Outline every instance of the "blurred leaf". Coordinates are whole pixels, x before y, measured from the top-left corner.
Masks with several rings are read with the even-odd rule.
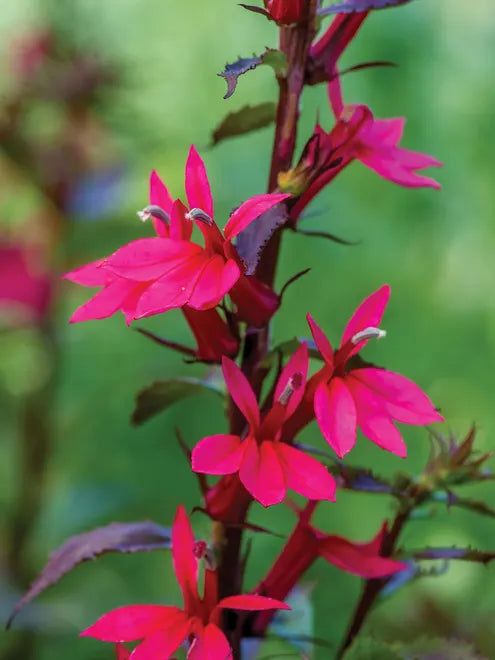
[[[343,656],[343,660],[402,660],[402,656],[397,653],[390,645],[370,637],[358,637],[353,643]]]
[[[261,55],[248,58],[240,58],[235,62],[231,64],[227,64],[224,72],[217,75],[224,77],[227,83],[227,94],[222,98],[226,99],[232,96],[236,88],[239,77],[247,72],[256,68],[260,65],[266,64],[272,67],[277,75],[282,74],[286,67],[286,59],[284,54],[279,50],[267,48]]]
[[[236,243],[236,248],[246,267],[246,275],[252,275],[255,270],[262,252],[263,248],[276,230],[284,224],[288,218],[287,208],[285,204],[279,203],[261,215],[253,221],[238,235]]]
[[[472,645],[462,640],[455,639],[421,638],[410,642],[386,643],[367,637],[359,637],[343,656],[343,660],[484,660],[482,656],[478,655]]]
[[[272,102],[266,102],[255,106],[247,105],[237,111],[228,114],[217,127],[212,134],[212,144],[216,145],[222,140],[240,135],[268,126],[275,120],[276,110],[276,104]]]
[[[184,378],[180,379],[171,379],[160,381],[156,381],[143,389],[137,394],[135,407],[131,418],[134,425],[140,425],[158,413],[165,410],[175,403],[188,397],[208,391],[213,392],[220,396],[224,395],[223,391],[214,382],[210,381],[193,378]]]
[[[407,552],[407,554],[417,559],[421,559],[436,560],[440,559],[451,560],[462,560],[487,564],[495,559],[495,551],[490,551],[486,552],[468,548],[442,547],[444,548],[428,548],[421,550]]]
[[[83,562],[94,559],[109,552],[130,553],[142,552],[163,549],[171,549],[171,530],[150,521],[133,523],[113,523],[70,538],[50,556],[46,565],[34,581],[27,592],[16,604],[7,622],[8,628],[17,614],[24,606],[70,571]]]
[[[306,343],[308,347],[309,357],[320,360],[323,359],[316,347],[315,343],[312,339],[300,337],[296,337],[276,345],[264,358],[261,365],[266,368],[270,368],[280,357],[289,356],[293,354],[299,347],[302,343]]]
[[[372,10],[390,8],[406,4],[412,0],[346,0],[343,2],[339,2],[328,7],[323,8],[317,13],[321,16],[331,15],[341,13],[349,13],[362,12]]]

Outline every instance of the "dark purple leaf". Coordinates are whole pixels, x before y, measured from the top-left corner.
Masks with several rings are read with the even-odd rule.
[[[212,144],[215,145],[221,141],[228,138],[240,135],[268,126],[275,120],[276,110],[276,105],[272,102],[268,102],[253,106],[247,105],[237,111],[228,114],[214,131],[212,135]]]
[[[328,232],[307,230],[301,230],[300,228],[296,228],[296,233],[306,236],[312,237],[323,238],[343,245],[350,246],[355,246],[360,244],[360,241],[349,241],[345,239],[339,237],[334,234]]]
[[[252,275],[256,268],[263,248],[276,230],[287,222],[288,218],[288,212],[285,204],[279,203],[250,223],[239,235],[236,242],[236,248],[246,267],[246,274]]]
[[[286,65],[285,55],[279,50],[267,48],[261,55],[248,58],[240,58],[235,62],[231,64],[227,64],[224,72],[217,75],[224,77],[227,83],[227,92],[223,99],[231,97],[236,89],[238,78],[250,70],[254,69],[260,65],[266,64],[272,67],[276,73],[280,73],[285,69]]]
[[[150,521],[129,523],[113,523],[70,538],[50,556],[46,565],[34,581],[27,592],[16,604],[7,622],[8,628],[17,614],[24,606],[49,587],[57,582],[66,574],[83,562],[92,560],[104,554],[112,552],[125,553],[133,553],[167,549],[171,549],[171,530]]]
[[[359,71],[370,68],[385,67],[397,67],[396,63],[389,61],[370,61],[355,65],[339,71],[336,77],[341,77],[348,73]]]
[[[135,425],[140,425],[158,413],[165,410],[175,403],[186,398],[206,391],[210,391],[222,396],[224,392],[211,381],[203,380],[193,378],[185,378],[181,379],[171,379],[160,381],[156,381],[143,389],[137,394],[135,408],[133,412],[131,422]]]
[[[396,7],[410,2],[412,0],[349,0],[337,3],[321,9],[318,12],[320,16],[324,16],[336,14],[342,14],[359,12]]]
[[[483,564],[487,564],[495,559],[495,551],[488,552],[467,548],[451,548],[446,547],[442,548],[427,548],[422,550],[407,552],[407,555],[411,556],[415,559],[421,559],[436,560],[440,559],[447,560],[459,560],[483,563]]]
[[[240,3],[240,6],[251,12],[263,14],[264,16],[270,20],[273,20],[271,16],[267,10],[261,7],[257,6],[249,5],[242,3]]]

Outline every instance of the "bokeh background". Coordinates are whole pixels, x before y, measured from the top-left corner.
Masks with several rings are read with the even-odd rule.
[[[225,428],[220,403],[207,395],[181,403],[136,430],[129,423],[135,392],[155,379],[203,372],[125,326],[122,316],[71,326],[67,322],[72,310],[89,296],[87,290],[59,280],[59,273],[99,257],[151,230],[139,223],[135,212],[146,204],[149,170],[157,169],[175,195],[183,195],[183,170],[189,144],[194,143],[207,161],[220,225],[239,201],[265,190],[273,128],[211,146],[211,132],[228,111],[275,98],[276,88],[271,69],[263,67],[242,77],[234,97],[224,102],[224,81],[216,75],[227,62],[276,44],[274,25],[226,0],[167,1],[19,0],[3,4],[0,19],[0,217],[3,269],[12,285],[24,257],[38,281],[34,317],[3,312],[0,337],[0,473],[2,618],[54,547],[71,535],[111,521],[151,519],[169,525],[179,501],[192,508],[198,501],[197,485],[174,438],[176,425],[190,445],[205,435]],[[495,430],[493,383],[495,336],[495,196],[493,155],[495,144],[495,15],[491,0],[469,3],[446,0],[417,0],[402,8],[374,13],[344,57],[348,66],[368,60],[393,60],[399,67],[356,72],[344,78],[345,100],[368,103],[378,117],[407,116],[404,146],[440,157],[446,166],[435,174],[444,190],[405,190],[381,179],[355,162],[314,202],[305,227],[330,231],[360,244],[352,248],[294,234],[285,237],[277,284],[309,265],[313,270],[288,291],[284,307],[274,320],[274,341],[307,334],[304,316],[309,309],[335,342],[355,304],[386,281],[394,292],[384,320],[388,339],[368,346],[365,357],[411,377],[429,393],[449,421],[444,428],[463,435],[477,422],[479,450],[491,450]],[[100,643],[78,639],[76,634],[109,608],[137,602],[179,602],[168,554],[109,556],[80,567],[26,609],[0,643],[2,657],[16,659],[110,658],[112,649]],[[421,579],[379,605],[366,629],[389,640],[403,640],[423,634],[454,636],[474,642],[486,657],[495,657],[492,622],[495,611],[495,572],[479,565],[453,563],[444,575]],[[292,624],[314,617],[314,634],[337,646],[360,587],[359,580],[320,562],[306,576],[313,609]],[[406,528],[404,546],[455,545],[494,549],[493,520],[440,506]],[[369,539],[392,508],[386,497],[341,493],[337,505],[321,506],[316,520],[322,528],[359,540]],[[419,472],[431,449],[426,430],[403,427],[411,457],[403,462],[361,439],[350,462],[374,467],[378,473]],[[299,143],[309,137],[318,112],[324,127],[332,126],[323,86],[305,91]],[[282,542],[274,537],[256,535],[246,585],[254,585]],[[192,343],[179,312],[138,324],[175,340]],[[281,505],[266,512],[253,507],[252,520],[286,534],[294,519]],[[493,485],[471,488],[468,494],[493,502]],[[208,534],[208,521],[199,514],[193,520],[199,533]],[[321,442],[313,425],[304,433],[307,442]],[[333,651],[319,649],[314,657],[329,658]],[[40,489],[37,485],[44,463],[47,470]]]

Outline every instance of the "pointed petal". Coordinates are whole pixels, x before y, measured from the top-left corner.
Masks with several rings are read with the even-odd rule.
[[[105,259],[101,259],[87,264],[86,264],[74,270],[64,274],[63,278],[81,285],[91,287],[98,287],[106,285],[112,277],[111,273],[108,273],[102,266],[104,265]]]
[[[187,208],[178,198],[173,204],[170,215],[171,215],[169,234],[170,232],[170,238],[174,240],[182,240],[189,241],[193,230],[193,222],[188,218],[186,218]]]
[[[323,331],[316,323],[310,314],[307,314],[307,319],[313,338],[320,353],[323,358],[328,365],[333,368],[334,363],[333,350],[329,341]]]
[[[225,381],[231,397],[248,422],[253,432],[259,427],[260,417],[259,409],[257,401],[253,391],[247,379],[239,367],[233,361],[226,357],[222,358],[222,368]]]
[[[319,554],[326,560],[340,569],[367,579],[371,579],[389,576],[407,568],[406,564],[390,558],[382,557],[378,555],[371,555],[364,551],[360,544],[355,544],[342,537],[336,536],[329,536],[319,542]]]
[[[121,644],[116,644],[115,646],[115,650],[116,660],[129,660],[130,656],[130,652],[126,647]]]
[[[346,378],[346,383],[351,392],[355,402],[357,413],[357,423],[363,434],[380,447],[397,455],[402,458],[407,457],[407,448],[400,433],[394,425],[391,418],[379,400],[373,393],[350,374]]]
[[[237,314],[239,319],[254,327],[260,327],[267,323],[278,308],[280,300],[278,295],[268,286],[253,276],[249,276],[241,275],[229,294],[236,307]]]
[[[106,286],[88,301],[79,307],[74,313],[70,319],[70,323],[107,318],[120,309],[126,299],[132,292],[136,286],[136,283],[122,278],[118,278]]]
[[[182,591],[186,607],[191,604],[191,598],[195,603],[199,598],[197,588],[197,579],[198,561],[194,554],[194,545],[195,541],[191,525],[184,507],[180,505],[177,510],[172,529],[172,554],[175,574]]]
[[[309,362],[308,351],[306,343],[302,343],[301,345],[292,356],[282,371],[277,383],[274,395],[274,401],[278,400],[288,385],[292,380],[292,387],[295,388],[286,407],[285,419],[292,415],[301,401],[304,395]]]
[[[136,310],[136,318],[141,318],[166,311],[170,309],[182,307],[188,302],[194,287],[203,270],[206,258],[205,254],[201,254],[197,257],[179,262],[167,272],[148,287],[139,300]]]
[[[196,353],[198,359],[208,361],[220,362],[223,355],[230,356],[235,356],[239,348],[239,340],[234,335],[229,326],[220,315],[216,309],[212,309],[201,311],[193,310],[187,306],[183,306],[182,311],[190,328],[194,335],[198,347]]]
[[[201,633],[196,636],[187,656],[187,660],[232,660],[232,651],[229,643],[223,632],[214,624],[210,623],[205,627]]]
[[[271,441],[265,441],[258,447],[256,440],[249,438],[244,441],[248,442],[239,473],[241,481],[248,492],[259,502],[266,507],[279,503],[286,497],[286,486],[283,472]]]
[[[357,333],[364,330],[369,327],[379,327],[390,296],[391,291],[389,285],[384,285],[364,300],[357,308],[347,325],[344,331],[341,342],[342,347]],[[358,353],[364,346],[368,340],[360,342],[350,351],[349,356]]]
[[[190,149],[186,165],[185,182],[185,188],[189,206],[191,209],[196,208],[202,209],[209,216],[213,219],[213,202],[210,187],[206,170],[204,163],[193,145]]]
[[[314,400],[314,410],[321,432],[327,441],[337,454],[341,458],[353,448],[356,440],[356,427],[357,421],[356,410],[353,398],[344,381],[339,378],[333,378],[329,384],[323,382],[319,384],[316,390]]]
[[[223,257],[218,255],[209,260],[198,279],[189,300],[190,307],[200,310],[211,308],[217,305],[236,283],[239,278],[241,273],[239,267],[235,261],[231,259],[226,262]]]
[[[226,609],[231,609],[251,611],[262,611],[276,609],[290,610],[292,608],[280,600],[262,596],[248,594],[250,595],[237,595],[224,598],[217,603],[218,608]]]
[[[437,189],[441,189],[441,185],[433,178],[420,175],[402,165],[400,161],[394,160],[388,157],[384,157],[379,153],[367,149],[358,154],[358,158],[363,164],[377,173],[381,177],[399,185],[410,188],[427,187],[431,187]],[[430,165],[423,165],[424,168]]]
[[[367,127],[366,142],[372,142],[375,144],[383,146],[397,146],[402,138],[406,121],[404,117],[395,117],[397,118],[379,119],[375,119]]]
[[[314,458],[295,448],[283,443],[277,443],[276,449],[285,475],[286,486],[310,500],[330,500],[335,501],[336,484],[334,479],[327,469]]]
[[[144,638],[150,635],[156,630],[171,623],[184,620],[184,612],[176,607],[153,605],[136,605],[117,608],[109,612],[101,617],[91,626],[82,632],[79,636],[86,636],[109,642],[122,642],[133,641]]]
[[[132,242],[122,247],[105,260],[105,268],[122,277],[138,281],[149,281],[160,277],[181,263],[204,254],[204,250],[200,246],[188,241],[173,240],[166,238],[144,238]]]
[[[226,240],[230,240],[236,236],[242,231],[254,220],[280,202],[290,197],[290,194],[263,194],[252,197],[241,204],[230,217],[224,229],[224,235]]]
[[[444,421],[443,417],[436,411],[430,399],[414,382],[399,374],[382,369],[373,368],[353,369],[351,373],[353,378],[357,378],[362,384],[383,400],[382,404],[392,418],[403,423],[421,425]]]
[[[244,446],[239,437],[234,435],[214,435],[202,439],[194,448],[192,452],[192,468],[194,472],[218,475],[232,474],[238,471],[241,463],[244,452]]]
[[[173,626],[168,626],[164,629],[160,629],[155,631],[140,644],[136,648],[130,656],[130,660],[163,660],[170,657],[179,647],[188,636],[190,632],[190,622],[184,613],[183,619],[175,622]]]
[[[162,209],[169,215],[171,214],[173,201],[171,195],[157,172],[153,170],[150,177],[149,188],[149,199],[150,205],[154,205],[159,207]],[[169,236],[169,228],[163,221],[152,216],[153,225],[158,236],[165,238]]]

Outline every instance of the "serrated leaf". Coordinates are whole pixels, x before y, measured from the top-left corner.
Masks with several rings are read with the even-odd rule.
[[[402,660],[402,656],[394,650],[392,646],[383,642],[377,640],[371,637],[358,637],[343,655],[343,660]]]
[[[131,419],[133,425],[140,425],[155,415],[165,410],[175,403],[186,398],[208,391],[213,392],[218,395],[223,396],[223,391],[214,383],[210,381],[193,378],[185,378],[181,379],[171,379],[160,381],[156,381],[143,389],[137,394],[135,407]]]
[[[318,11],[320,16],[324,16],[342,13],[346,14],[349,13],[361,12],[395,7],[406,4],[412,0],[345,0],[347,1],[335,3]]]
[[[212,135],[212,142],[213,146],[217,144],[222,140],[248,133],[270,125],[275,120],[276,110],[276,104],[272,102],[268,102],[253,106],[248,105],[235,112],[229,113],[215,129]]]
[[[51,554],[46,565],[33,582],[25,595],[16,604],[7,623],[8,628],[15,617],[22,608],[49,587],[56,583],[66,574],[82,563],[96,558],[104,554],[112,552],[125,553],[133,553],[164,549],[171,549],[171,530],[155,523],[150,521],[127,523],[113,523],[70,538],[61,546]]]
[[[442,547],[437,548],[427,548],[422,550],[408,551],[406,554],[416,559],[429,560],[460,560],[488,564],[495,559],[495,551],[482,551],[470,548]]]
[[[276,230],[287,222],[288,218],[288,212],[285,204],[279,203],[261,215],[249,224],[238,236],[236,242],[236,248],[246,267],[246,275],[252,275],[253,274],[259,261],[263,248]]]
[[[243,75],[249,71],[254,69],[263,64],[266,64],[272,67],[277,75],[282,74],[286,68],[286,59],[284,54],[279,50],[267,48],[261,55],[248,58],[239,58],[236,62],[226,65],[225,69],[222,73],[216,74],[226,79],[227,85],[227,94],[222,98],[226,99],[232,96],[236,88],[239,76]]]

